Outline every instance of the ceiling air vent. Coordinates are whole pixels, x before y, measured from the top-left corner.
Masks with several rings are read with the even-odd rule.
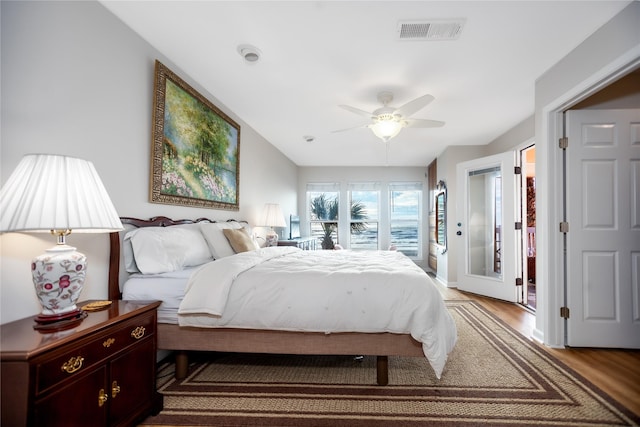
[[[454,40],[458,39],[464,25],[464,20],[458,19],[456,20],[442,20],[420,21],[402,21],[398,23],[397,32],[400,40],[418,40],[435,41]]]

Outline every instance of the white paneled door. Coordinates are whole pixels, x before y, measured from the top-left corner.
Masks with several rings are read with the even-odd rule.
[[[567,345],[580,347],[640,348],[640,109],[628,110],[579,110],[566,112],[565,134],[569,138],[566,153],[566,218],[569,227],[566,236],[566,286],[569,315],[567,322]]]
[[[456,200],[459,217],[455,224],[449,223],[448,227],[455,226],[460,248],[458,262],[458,289],[512,302],[517,301],[517,290],[515,282],[518,254],[516,247],[515,214],[516,199],[515,194],[514,151],[501,154],[459,163],[457,167],[457,182],[458,190]]]

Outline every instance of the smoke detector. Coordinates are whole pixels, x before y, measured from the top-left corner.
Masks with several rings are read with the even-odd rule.
[[[238,46],[237,50],[239,54],[243,57],[246,62],[250,63],[254,63],[258,62],[261,56],[261,53],[259,49],[251,45],[244,44]]]

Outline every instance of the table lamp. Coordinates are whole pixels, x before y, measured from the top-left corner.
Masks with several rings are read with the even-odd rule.
[[[286,227],[287,224],[279,204],[271,203],[266,203],[263,211],[260,226],[270,227],[270,229],[266,236],[266,246],[277,246],[278,234],[273,229],[273,227]]]
[[[35,319],[34,329],[45,330],[58,330],[66,324],[78,322],[87,315],[76,304],[84,283],[87,265],[86,256],[66,244],[65,239],[71,233],[90,233],[111,232],[123,229],[120,219],[92,163],[88,161],[68,156],[43,154],[29,154],[24,156],[0,192],[0,232],[49,232],[57,237],[57,245],[34,259],[30,265],[36,293],[42,306],[42,311]]]

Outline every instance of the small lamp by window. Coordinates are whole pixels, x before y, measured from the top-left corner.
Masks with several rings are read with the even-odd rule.
[[[41,154],[29,154],[23,158],[0,191],[0,232],[49,232],[57,237],[57,245],[34,259],[30,265],[36,293],[43,308],[41,314],[35,318],[36,324],[34,328],[44,331],[60,330],[77,324],[87,315],[75,305],[84,284],[87,265],[86,256],[76,251],[76,248],[66,245],[65,237],[71,233],[94,233],[118,231],[124,227],[92,163],[88,161],[68,156]]]
[[[278,234],[273,229],[273,227],[286,227],[287,224],[279,204],[267,203],[264,207],[260,223],[261,226],[269,227],[270,231],[266,235],[266,246],[277,246]]]

